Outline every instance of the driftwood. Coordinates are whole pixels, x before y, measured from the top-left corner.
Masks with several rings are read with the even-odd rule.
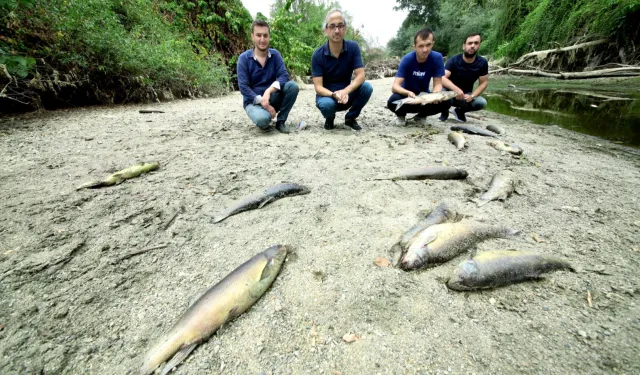
[[[640,76],[640,67],[633,67],[615,68],[581,72],[551,72],[538,69],[528,69],[508,68],[505,70],[499,70],[510,74],[519,75],[526,75],[546,77],[561,79],[585,79],[611,77],[621,77]],[[490,73],[495,73],[498,71],[494,71]]]
[[[555,53],[566,52],[595,46],[596,45],[607,43],[609,41],[606,39],[594,40],[596,41],[587,42],[559,48],[539,51],[529,53],[522,56],[518,60],[514,65],[518,66],[522,64],[524,61],[535,57],[537,59],[543,59],[547,57],[551,53]]]

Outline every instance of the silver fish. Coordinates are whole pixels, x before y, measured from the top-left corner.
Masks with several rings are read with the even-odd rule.
[[[448,136],[448,140],[457,147],[458,150],[462,150],[469,145],[465,137],[459,132],[450,132]]]
[[[500,151],[508,152],[514,155],[522,155],[523,151],[523,150],[520,146],[507,144],[507,143],[497,140],[493,140],[486,143],[491,146],[497,150]]]
[[[572,266],[565,260],[549,255],[535,252],[521,251],[490,251],[481,253],[468,260],[461,262],[455,270],[452,277],[447,282],[447,286],[451,289],[461,291],[492,288],[498,287],[527,280],[541,278],[543,273],[559,270],[573,270]]]
[[[480,196],[477,202],[478,208],[488,203],[493,200],[504,200],[517,190],[517,186],[519,182],[515,173],[508,170],[501,170],[494,175],[490,183],[489,188],[484,194]]]
[[[455,125],[450,128],[450,130],[455,131],[460,131],[471,134],[484,136],[491,137],[496,137],[496,134],[484,129],[480,128],[470,125]]]
[[[506,132],[503,128],[499,126],[494,124],[491,124],[487,126],[486,129],[491,131],[497,134],[501,135],[506,134]]]
[[[446,203],[442,202],[435,207],[425,218],[421,220],[404,233],[398,241],[391,248],[390,253],[394,255],[394,258],[398,257],[402,257],[407,248],[408,244],[421,232],[428,227],[437,224],[454,221],[460,216],[454,207]],[[398,259],[394,259],[394,264],[398,264]]]
[[[265,292],[273,282],[278,274],[285,260],[289,247],[285,245],[275,245],[256,255],[241,265],[202,295],[196,302],[192,304],[168,333],[154,345],[145,358],[139,371],[141,375],[151,375],[157,368],[171,358],[160,374],[165,375],[185,359],[195,348],[198,344],[204,341],[209,337],[223,324],[230,321],[251,307]]]
[[[407,270],[419,268],[435,263],[443,263],[455,257],[479,242],[492,238],[502,238],[514,235],[519,232],[505,227],[485,224],[467,220],[463,220],[455,223],[444,223],[430,226],[416,236],[403,256],[400,261],[400,268]]]
[[[457,96],[456,92],[452,91],[439,91],[441,92],[426,93],[422,92],[414,98],[409,98],[409,97],[392,102],[392,104],[396,104],[396,112],[403,104],[418,104],[423,105],[431,103],[438,101],[440,102],[444,101],[449,100]]]
[[[258,208],[262,208],[266,204],[287,196],[308,194],[310,191],[307,187],[294,183],[283,183],[268,187],[264,191],[256,193],[244,199],[220,215],[215,217],[213,222],[217,223],[231,216],[239,213],[245,211]]]
[[[437,180],[460,179],[465,179],[468,175],[467,171],[457,168],[446,166],[430,166],[427,167],[412,169],[404,171],[394,177],[386,178],[376,178],[373,180],[390,180],[394,181],[399,180],[421,180],[430,179]]]

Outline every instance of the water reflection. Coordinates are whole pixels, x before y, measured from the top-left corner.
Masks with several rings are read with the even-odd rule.
[[[623,96],[619,93],[605,92],[595,92],[542,89],[532,90],[509,89],[495,91],[486,94],[488,102],[487,109],[498,113],[513,116],[540,124],[556,124],[565,128],[611,140],[620,143],[640,147],[640,94],[634,97],[630,96]]]

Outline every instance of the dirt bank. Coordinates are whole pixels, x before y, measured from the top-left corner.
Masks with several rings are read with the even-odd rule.
[[[289,243],[297,249],[272,287],[256,305],[195,350],[175,374],[340,374],[640,373],[640,193],[640,157],[636,150],[553,126],[540,126],[485,112],[469,122],[483,127],[491,122],[507,128],[506,141],[519,144],[526,152],[522,160],[498,153],[480,136],[467,136],[471,147],[460,153],[447,140],[447,126],[433,118],[431,128],[389,126],[394,117],[384,107],[391,85],[391,78],[374,81],[374,96],[361,117],[362,133],[341,129],[325,132],[310,89],[302,90],[290,118],[290,125],[305,120],[308,129],[288,135],[259,133],[243,112],[239,92],[217,99],[184,100],[154,105],[164,114],[139,114],[143,106],[96,107],[36,114],[2,120],[0,127],[0,326],[0,374],[134,374],[146,350],[201,293],[255,253],[277,243]],[[568,258],[580,271],[554,273],[546,279],[478,293],[450,292],[442,283],[463,256],[441,266],[414,273],[372,264],[426,211],[442,200],[452,201],[472,219],[519,228],[523,234],[514,240],[490,240],[479,244],[478,251],[510,248],[539,251]],[[213,225],[212,217],[241,197],[278,182],[298,182],[312,188],[311,194],[283,199]],[[368,181],[371,177],[442,162],[468,170],[468,181]],[[524,194],[478,208],[471,200],[487,186],[493,174],[504,167],[514,170],[524,183]],[[75,191],[75,186],[142,161],[161,161],[160,170],[111,188]],[[124,259],[130,252],[161,244],[168,246]],[[341,338],[347,333],[358,333],[360,340],[347,345]],[[164,231],[164,226],[181,207],[185,208]],[[534,231],[544,242],[532,240]]]

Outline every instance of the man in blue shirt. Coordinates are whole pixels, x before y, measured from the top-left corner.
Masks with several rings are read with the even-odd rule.
[[[333,8],[327,14],[324,24],[324,32],[328,39],[327,43],[314,51],[312,58],[312,78],[316,94],[316,104],[325,119],[325,129],[329,130],[334,128],[334,120],[337,111],[343,111],[349,109],[345,116],[345,124],[358,132],[361,128],[356,120],[372,94],[373,88],[370,83],[365,82],[365,73],[359,46],[355,41],[344,40],[347,23],[342,11]],[[355,72],[355,77],[352,82],[351,78]]]
[[[434,43],[434,36],[432,30],[425,28],[418,31],[414,36],[414,51],[404,56],[400,63],[392,88],[393,95],[388,99],[387,108],[396,114],[396,125],[406,126],[406,113],[418,113],[414,118],[415,122],[421,125],[427,125],[427,116],[437,114],[448,110],[451,102],[447,101],[441,103],[437,102],[422,104],[416,96],[423,92],[430,92],[429,87],[431,79],[433,79],[433,92],[438,92],[442,90],[442,77],[445,73],[443,58],[441,54],[432,50]],[[416,98],[414,103],[406,103],[399,108],[392,102],[407,98]]]
[[[453,113],[457,121],[466,122],[465,112],[476,111],[486,108],[487,100],[480,96],[488,86],[488,62],[484,57],[476,55],[481,45],[481,35],[477,33],[468,35],[463,46],[463,54],[459,54],[449,59],[446,64],[445,69],[445,77],[443,77],[443,85],[448,89],[457,92],[458,96],[451,101],[454,107]],[[440,117],[440,121],[446,121],[448,117],[448,111],[443,111]],[[474,91],[473,86],[477,79],[480,83]]]
[[[299,89],[297,84],[289,79],[282,57],[277,50],[269,48],[270,28],[266,21],[257,20],[252,23],[252,31],[251,35],[255,48],[243,52],[238,59],[237,68],[238,85],[243,96],[243,105],[250,119],[261,129],[266,131],[270,130],[270,122],[277,114],[276,129],[282,133],[290,133],[285,123],[290,112],[297,98]]]

